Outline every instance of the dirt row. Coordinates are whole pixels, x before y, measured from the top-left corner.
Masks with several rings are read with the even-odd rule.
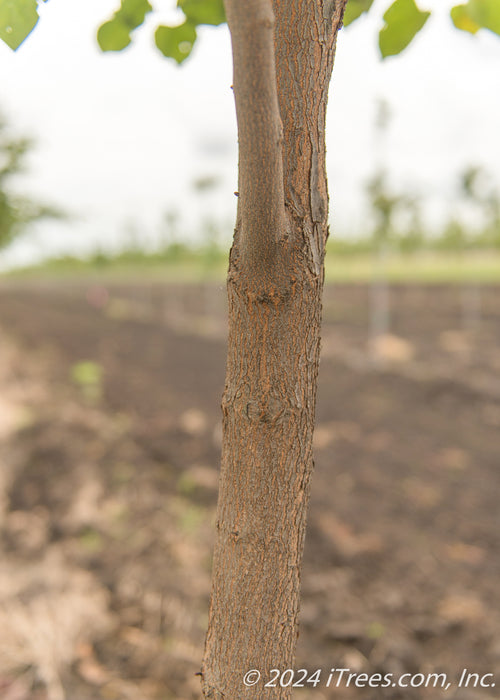
[[[220,448],[220,398],[224,374],[224,294],[220,287],[92,285],[3,286],[0,295],[0,464],[0,527],[0,695],[7,700],[91,700],[115,698],[191,700],[200,696],[198,678],[210,585],[211,546]],[[297,698],[405,698],[487,700],[500,696],[500,613],[497,588],[500,572],[500,515],[499,511],[500,397],[497,390],[499,325],[493,288],[481,289],[481,311],[470,328],[463,325],[463,305],[455,288],[392,288],[391,327],[375,344],[370,334],[369,289],[354,287],[328,288],[325,305],[324,358],[321,366],[315,454],[316,464],[303,576],[303,597],[297,668],[323,669],[323,683],[294,691]],[[342,668],[366,674],[447,673],[450,688],[362,688],[352,685],[326,688],[326,671]],[[463,668],[481,675],[496,673],[496,687],[456,687]]]

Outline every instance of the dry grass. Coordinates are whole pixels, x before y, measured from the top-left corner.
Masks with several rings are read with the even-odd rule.
[[[0,674],[17,676],[28,669],[33,670],[46,687],[49,700],[66,700],[61,678],[65,670],[76,660],[78,648],[81,644],[91,641],[109,629],[112,622],[108,609],[108,601],[106,592],[89,573],[66,565],[60,552],[52,549],[42,561],[34,563],[29,568],[16,566],[15,562],[4,561],[0,569],[0,630]]]

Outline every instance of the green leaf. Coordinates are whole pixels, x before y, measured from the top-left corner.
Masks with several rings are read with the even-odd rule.
[[[99,29],[97,35],[97,41],[102,51],[120,51],[127,47],[131,42],[130,32],[129,28],[118,19],[113,19],[103,24]]]
[[[121,0],[120,8],[116,11],[111,19],[103,24],[99,29],[97,35],[97,40],[102,51],[120,51],[127,47],[131,42],[130,33],[144,22],[146,15],[153,9],[148,0]]]
[[[500,35],[500,0],[469,0],[468,4],[456,6],[451,10],[451,15],[453,22],[457,28],[474,33],[476,33],[482,27]]]
[[[189,56],[197,36],[195,26],[188,21],[180,25],[175,27],[163,26],[158,27],[155,34],[155,41],[158,48],[164,56],[173,58],[179,65]]]
[[[119,18],[131,31],[143,23],[147,14],[152,11],[152,7],[148,1],[149,0],[121,0],[121,8],[116,12],[115,17]]]
[[[343,23],[344,26],[347,26],[357,19],[360,15],[368,11],[373,3],[373,0],[349,0],[346,6],[344,14]]]
[[[452,8],[450,12],[453,23],[459,29],[470,32],[471,34],[475,34],[481,27],[469,16],[467,5],[460,5]]]
[[[16,50],[26,38],[36,25],[39,19],[37,11],[37,0],[0,0],[0,37],[11,49]]]
[[[177,4],[182,10],[190,22],[195,25],[203,24],[212,25],[220,25],[226,21],[224,6],[222,0],[178,0]]]
[[[379,46],[383,58],[392,55],[398,54],[407,47],[414,37],[422,28],[430,15],[430,12],[421,11],[417,6],[414,0],[396,0],[384,14],[383,18],[386,24],[379,33]]]

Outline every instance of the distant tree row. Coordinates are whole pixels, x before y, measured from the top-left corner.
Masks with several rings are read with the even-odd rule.
[[[63,216],[62,212],[54,207],[41,203],[30,197],[17,193],[15,186],[16,176],[25,171],[26,158],[33,145],[31,140],[23,137],[19,137],[13,134],[0,113],[0,249],[7,247],[17,238],[24,233],[32,222],[46,218],[59,218]]]
[[[500,250],[500,195],[495,183],[490,181],[485,170],[479,167],[471,166],[462,173],[459,180],[459,194],[461,202],[466,203],[469,209],[475,213],[480,225],[473,228],[468,225],[457,215],[453,215],[439,232],[429,232],[423,224],[421,209],[421,202],[417,197],[403,193],[395,194],[388,185],[386,173],[380,169],[367,183],[366,192],[370,208],[371,231],[356,237],[333,236],[329,243],[330,251],[342,255],[360,255],[384,251],[412,254],[421,251],[461,252],[475,250]]]
[[[458,253],[477,250],[500,250],[500,196],[498,187],[481,167],[471,166],[462,173],[459,179],[457,193],[470,210],[475,212],[479,227],[471,228],[458,213],[451,216],[440,232],[431,232],[424,226],[419,197],[405,193],[395,193],[388,183],[386,171],[380,167],[367,183],[365,190],[369,206],[369,229],[356,236],[344,236],[335,231],[328,243],[329,252],[341,256],[360,256],[383,252],[391,252],[409,255],[423,251],[433,251]],[[204,260],[207,265],[220,265],[226,256],[228,232],[214,221],[201,221],[198,239],[202,243],[192,244],[182,231],[178,215],[175,211],[168,211],[165,216],[161,233],[161,243],[153,250],[146,250],[140,235],[128,236],[120,250],[114,252],[104,249],[95,250],[87,261],[97,266],[106,266],[117,263],[188,262]],[[30,224],[44,218],[59,218],[63,215],[59,210],[16,192],[16,177],[25,170],[26,159],[33,146],[32,140],[14,135],[0,114],[0,249],[5,248],[30,229]],[[194,181],[193,187],[197,195],[212,189],[218,184],[213,178],[205,177]],[[388,116],[379,118],[378,130],[382,135],[387,127]],[[76,258],[72,255],[61,257],[61,261],[76,263]],[[385,114],[387,107],[383,103],[379,111]]]

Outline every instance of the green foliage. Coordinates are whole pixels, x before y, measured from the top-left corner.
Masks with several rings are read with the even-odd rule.
[[[386,11],[383,16],[385,23],[379,33],[379,47],[382,58],[399,54],[409,45],[418,32],[422,29],[431,13],[427,11],[423,11],[418,8],[414,0],[395,0]],[[346,7],[344,18],[344,25],[348,26],[364,13],[369,12],[374,0],[349,0]]]
[[[205,24],[215,26],[226,22],[224,8],[222,0],[179,0],[178,5],[185,14],[188,21],[195,25]]]
[[[153,9],[147,0],[121,0],[121,7],[115,14],[114,18],[119,18],[124,25],[131,30],[135,29],[143,23],[147,14]]]
[[[477,235],[473,243],[475,247],[492,249],[500,247],[500,196],[496,183],[492,182],[488,174],[483,168],[476,166],[470,166],[461,174],[460,183],[460,190],[463,197],[471,204],[481,216],[484,223],[483,228]]]
[[[197,38],[196,27],[200,25],[219,25],[225,22],[225,14],[222,0],[178,0],[177,5],[184,15],[184,21],[176,26],[161,25],[156,28],[155,35],[155,44],[164,56],[171,58],[179,64],[183,62],[190,54]],[[131,40],[130,32],[143,23],[146,15],[152,9],[147,0],[122,0],[121,8],[116,12],[112,19],[102,25],[98,31],[98,42],[103,51],[118,51],[128,46]]]
[[[346,6],[344,14],[343,22],[344,26],[348,26],[350,24],[354,21],[364,13],[368,12],[368,11],[373,3],[373,0],[349,0]]]
[[[188,21],[177,27],[159,26],[155,33],[155,43],[164,56],[172,58],[179,64],[183,62],[190,54],[197,37],[195,26]]]
[[[451,17],[454,24],[457,28],[468,32],[475,35],[481,27],[471,18],[465,5],[459,5],[461,6],[456,6],[451,9]]]
[[[44,218],[63,218],[63,213],[54,208],[37,202],[27,197],[11,193],[9,186],[10,179],[23,170],[25,158],[33,144],[29,139],[12,137],[6,123],[0,116],[0,248],[4,248],[25,231],[31,222]]]
[[[130,33],[144,22],[146,15],[153,9],[147,0],[121,0],[121,6],[114,14],[111,20],[104,23],[99,29],[97,34],[97,38],[100,48],[104,51],[119,51],[127,47],[131,42],[131,38]]]
[[[467,247],[467,236],[463,227],[459,221],[451,219],[445,227],[442,233],[434,242],[435,249],[443,251],[452,251],[460,253]]]
[[[158,26],[155,33],[156,45],[165,56],[172,58],[178,63],[184,61],[190,53],[197,37],[196,27],[200,25],[220,25],[226,21],[223,0],[178,0],[177,5],[185,20],[177,26]],[[144,23],[146,17],[153,9],[148,0],[121,0],[121,4],[112,17],[101,25],[97,33],[97,41],[102,51],[121,51],[132,43],[131,33]],[[40,0],[0,0],[0,37],[11,49],[16,50],[30,33],[38,22],[38,4]]]
[[[380,51],[383,57],[399,54],[402,50],[406,48],[415,36],[422,29],[431,13],[419,10],[414,0],[396,0],[385,13],[383,17],[385,25],[380,32],[379,37],[379,45]]]
[[[428,245],[423,231],[419,228],[411,228],[408,232],[403,232],[400,236],[396,238],[396,244],[403,255],[412,255],[422,250]]]
[[[383,170],[379,170],[374,175],[367,183],[366,190],[372,214],[372,219],[374,223],[374,229],[372,234],[372,238],[375,249],[380,249],[385,247],[390,241],[393,235],[393,222],[394,216],[400,207],[406,205],[408,199],[403,195],[396,195],[392,194],[387,184],[387,178],[386,174]]]
[[[479,29],[484,28],[500,35],[500,4],[499,0],[470,0],[467,4],[455,6],[451,11],[452,20],[455,26],[459,29],[475,34]]]
[[[120,51],[125,48],[131,43],[130,30],[117,19],[113,19],[103,24],[99,29],[97,35],[97,40],[101,49],[104,51]]]
[[[385,24],[379,32],[379,48],[383,58],[401,53],[411,42],[418,32],[422,29],[431,13],[419,9],[414,0],[395,0],[385,13],[383,17]],[[452,8],[450,12],[453,23],[459,29],[475,34],[482,28],[490,30],[500,36],[500,0],[469,0],[466,4],[458,5]],[[374,0],[349,0],[346,7],[344,18],[344,25],[348,26],[364,13],[369,12]]]
[[[163,54],[181,64],[190,54],[197,38],[196,29],[199,25],[220,25],[226,21],[223,0],[177,0],[177,6],[184,19],[176,26],[158,26],[155,32],[155,43]],[[385,23],[379,33],[379,47],[383,58],[398,54],[406,48],[428,20],[430,12],[420,10],[413,0],[395,0],[383,15]],[[103,23],[97,33],[97,39],[102,51],[119,51],[131,44],[131,32],[144,23],[146,16],[153,10],[148,0],[121,0],[121,5],[109,20]],[[16,50],[30,33],[38,22],[38,0],[0,0],[0,37],[11,49]],[[451,19],[458,29],[474,34],[483,28],[500,35],[500,0],[470,0],[466,3],[451,8]],[[348,26],[372,8],[373,0],[349,0],[344,13],[344,25]]]
[[[408,281],[435,282],[474,280],[500,283],[500,230],[486,230],[476,233],[466,229],[458,232],[449,222],[438,235],[421,229],[394,227],[385,263],[388,279],[400,282]],[[166,248],[152,252],[99,253],[99,262],[94,255],[84,259],[68,256],[47,261],[35,267],[10,272],[14,278],[51,279],[70,279],[71,281],[103,283],[117,281],[149,283],[214,281],[221,285],[227,273],[227,249],[219,246],[216,266],[212,260],[216,249],[197,248],[180,243],[172,243]],[[373,276],[373,260],[379,253],[379,243],[372,234],[356,238],[336,234],[328,241],[326,261],[327,281],[348,282],[370,281]],[[102,395],[103,377],[97,376],[92,365],[79,371],[79,380],[94,380],[86,385],[72,378],[85,400],[92,404],[98,402]],[[118,304],[108,307],[108,314],[121,313]]]
[[[38,21],[37,0],[0,0],[0,37],[11,49],[16,50],[33,29]]]

